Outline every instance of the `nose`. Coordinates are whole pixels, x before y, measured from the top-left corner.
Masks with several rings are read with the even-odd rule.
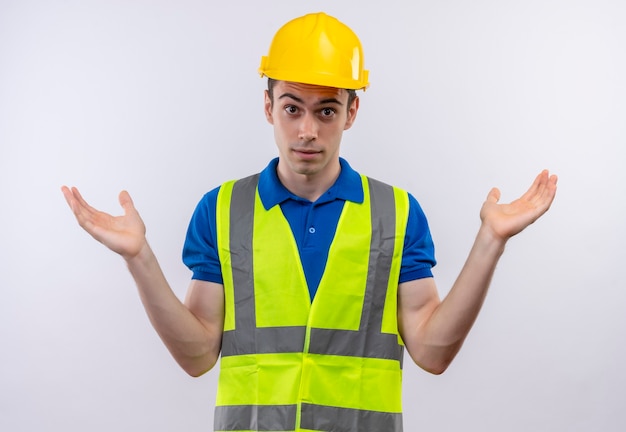
[[[298,136],[299,140],[307,142],[315,140],[318,136],[318,127],[317,122],[312,113],[307,113],[301,117],[301,121],[299,127]]]

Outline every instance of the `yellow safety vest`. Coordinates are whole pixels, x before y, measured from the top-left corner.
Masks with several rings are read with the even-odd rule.
[[[225,312],[218,391],[214,424],[215,431],[283,431],[402,432],[401,395],[403,346],[397,328],[397,288],[408,213],[408,197],[405,191],[363,176],[364,203],[346,201],[328,255],[328,260],[315,297],[311,302],[295,239],[279,205],[266,210],[258,196],[258,175],[221,185],[217,201],[217,239],[224,284]]]

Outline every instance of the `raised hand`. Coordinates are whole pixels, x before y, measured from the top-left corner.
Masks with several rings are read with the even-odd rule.
[[[123,190],[119,195],[119,201],[124,211],[124,216],[114,216],[91,207],[83,198],[77,189],[63,186],[62,191],[67,202],[81,227],[97,240],[113,251],[128,259],[136,256],[146,244],[145,231],[145,226],[139,214],[135,208],[129,193]]]
[[[538,175],[529,189],[519,198],[508,204],[499,204],[500,194],[499,189],[494,188],[490,191],[486,200],[481,209],[480,216],[484,227],[488,228],[494,235],[504,241],[520,232],[535,221],[549,209],[554,199],[556,193],[557,175],[549,175],[548,171],[544,170]]]

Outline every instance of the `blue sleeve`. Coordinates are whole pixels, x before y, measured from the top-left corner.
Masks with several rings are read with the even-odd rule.
[[[434,249],[434,244],[431,235],[426,217],[421,207],[416,199],[409,193],[409,213],[399,280],[400,283],[433,276],[431,270],[436,264]]]
[[[184,264],[191,270],[193,274],[192,278],[205,281],[214,282],[222,284],[223,282],[217,247],[216,224],[216,212],[217,196],[219,187],[205,194],[198,204],[192,216],[187,232],[182,254]]]

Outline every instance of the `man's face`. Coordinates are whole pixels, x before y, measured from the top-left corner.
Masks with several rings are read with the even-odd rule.
[[[355,120],[359,102],[358,98],[348,107],[348,92],[342,89],[282,81],[277,81],[273,89],[273,102],[266,90],[265,97],[265,112],[268,122],[274,126],[275,139],[279,152],[279,175],[283,181],[304,176],[309,180],[318,180],[324,183],[334,180],[340,171],[339,158],[339,149],[343,131],[349,129]]]

